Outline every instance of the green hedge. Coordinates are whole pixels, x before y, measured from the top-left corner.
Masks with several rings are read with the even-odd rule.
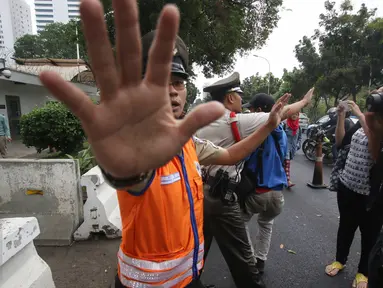
[[[39,153],[50,146],[55,148],[59,151],[69,154],[81,149],[85,138],[85,135],[80,122],[61,102],[48,102],[45,106],[33,109],[30,113],[26,114],[21,117],[20,123],[22,142],[28,147],[35,147]]]

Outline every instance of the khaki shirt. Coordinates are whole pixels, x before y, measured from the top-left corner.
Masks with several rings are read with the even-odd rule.
[[[207,126],[201,129],[197,132],[196,136],[200,138],[209,140],[217,146],[222,147],[227,149],[236,143],[231,128],[230,111],[226,109],[224,116]],[[259,113],[237,114],[237,125],[241,138],[242,139],[249,136],[251,134],[269,119],[269,113]],[[236,180],[238,183],[240,180],[240,175],[239,175],[243,168],[243,161],[235,166],[222,166],[212,165],[207,168],[209,175],[215,176],[216,172],[221,168],[229,173],[229,177]]]
[[[195,136],[194,135],[193,139],[196,149],[197,156],[199,161],[201,165],[206,165],[211,162],[214,158],[216,158],[223,149],[223,148],[217,146],[210,141],[209,140],[201,139]]]

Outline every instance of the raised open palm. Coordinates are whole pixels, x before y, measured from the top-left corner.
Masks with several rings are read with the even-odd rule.
[[[135,0],[113,0],[113,4],[117,37],[116,41],[118,70],[116,67],[104,20],[104,12],[99,0],[82,0],[80,8],[88,50],[92,65],[92,69],[101,92],[101,104],[94,105],[86,94],[53,72],[45,72],[41,74],[41,80],[54,96],[67,105],[80,120],[99,164],[109,173],[118,178],[125,178],[160,167],[172,159],[190,138],[195,131],[220,117],[224,110],[222,105],[215,103],[200,105],[183,120],[176,120],[172,112],[169,94],[170,69],[179,23],[179,13],[176,6],[166,5],[159,18],[156,36],[150,51],[146,75],[142,80],[142,64],[140,28],[138,20],[138,8]]]

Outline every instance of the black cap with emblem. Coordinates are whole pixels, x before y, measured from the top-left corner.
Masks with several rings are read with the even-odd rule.
[[[265,93],[259,93],[255,95],[254,95],[250,101],[250,102],[243,105],[242,108],[253,108],[255,109],[260,108],[262,112],[270,112],[272,108],[275,103],[275,101],[273,97]]]
[[[225,95],[229,93],[234,92],[241,94],[243,94],[243,92],[240,87],[240,76],[238,72],[234,72],[233,74],[226,78],[220,80],[204,88],[203,91],[209,93],[213,99],[214,100],[222,101],[222,99]]]
[[[185,44],[181,38],[177,36],[175,44],[175,47],[173,51],[173,60],[172,62],[171,73],[176,74],[180,76],[186,80],[189,76],[187,72],[189,63],[189,56],[187,48]],[[150,48],[155,36],[156,31],[155,30],[145,34],[142,38],[142,44],[143,66],[143,71],[145,72],[148,60],[149,52]]]

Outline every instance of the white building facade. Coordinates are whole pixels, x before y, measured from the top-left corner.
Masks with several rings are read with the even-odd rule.
[[[56,22],[66,23],[73,19],[79,18],[80,14],[79,12],[80,0],[34,0],[36,23],[36,30],[40,31],[44,29],[46,25]]]
[[[12,50],[15,42],[19,38],[27,34],[32,34],[32,24],[31,11],[30,7],[25,0],[1,0],[0,19],[0,49],[5,49]]]

